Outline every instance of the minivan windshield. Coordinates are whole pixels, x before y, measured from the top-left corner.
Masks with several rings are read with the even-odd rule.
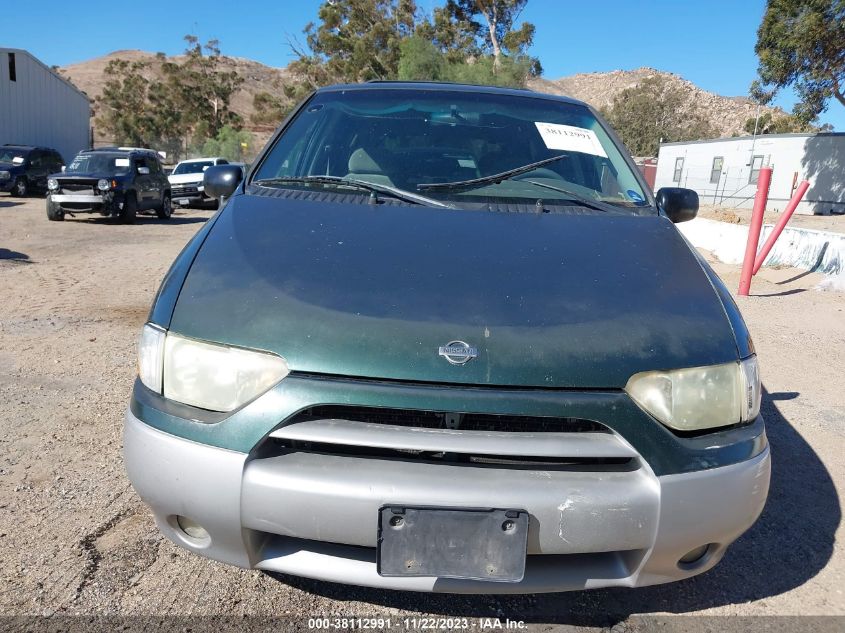
[[[199,174],[204,172],[209,167],[213,166],[213,161],[194,161],[192,162],[183,162],[178,164],[172,173],[173,175],[188,174]]]
[[[495,92],[394,87],[382,89],[333,90],[315,94],[276,141],[253,176],[251,183],[269,187],[333,187],[332,178],[371,183],[381,188],[410,192],[453,205],[463,203],[508,204],[515,203],[574,204],[598,211],[648,206],[647,197],[621,152],[591,111],[585,106],[552,99]],[[344,191],[369,195],[364,187]]]
[[[66,168],[65,173],[107,174],[112,175],[119,175],[128,173],[130,169],[130,158],[124,154],[116,154],[98,152],[94,153],[79,153]]]

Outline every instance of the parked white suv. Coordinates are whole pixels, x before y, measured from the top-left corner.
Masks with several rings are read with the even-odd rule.
[[[205,195],[203,184],[203,176],[206,169],[212,166],[228,164],[227,159],[220,157],[208,157],[186,160],[178,163],[168,178],[171,185],[173,206],[191,207],[217,206],[217,201]]]

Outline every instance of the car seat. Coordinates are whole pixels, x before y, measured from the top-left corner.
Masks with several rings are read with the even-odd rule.
[[[347,178],[355,179],[390,186],[394,186],[392,180],[384,172],[382,168],[364,148],[358,148],[351,153],[348,162],[348,171]]]

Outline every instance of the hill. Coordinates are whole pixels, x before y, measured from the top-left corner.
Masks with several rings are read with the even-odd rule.
[[[685,94],[688,108],[702,113],[723,136],[745,134],[743,127],[748,118],[755,116],[756,106],[747,98],[721,96],[704,90],[677,75],[650,68],[640,68],[636,70],[578,74],[553,80],[540,78],[529,81],[529,87],[535,91],[570,96],[584,101],[598,108],[608,107],[615,96],[625,89],[636,85],[648,77],[660,74]],[[256,145],[261,146],[272,130],[251,125],[251,116],[254,112],[253,97],[260,92],[280,93],[282,86],[292,78],[286,69],[267,66],[253,60],[227,56],[223,61],[222,69],[235,71],[245,80],[233,98],[232,109],[242,116],[246,125],[256,136]],[[59,72],[94,99],[101,94],[105,80],[104,70],[111,59],[119,58],[134,61],[148,61],[151,65],[147,78],[154,79],[161,77],[160,62],[154,53],[135,50],[122,50],[97,58],[59,68]],[[100,142],[111,142],[98,128],[95,120],[95,139]],[[761,112],[774,110],[762,107]]]
[[[748,97],[727,97],[703,90],[691,82],[675,74],[644,67],[629,71],[619,70],[600,73],[582,73],[554,80],[540,78],[529,81],[529,87],[536,91],[569,96],[586,102],[600,109],[610,106],[614,98],[625,89],[634,87],[647,78],[658,76],[663,78],[674,88],[685,95],[686,111],[698,111],[722,136],[729,137],[735,134],[742,135],[747,134],[743,128],[747,120],[756,115],[757,106]],[[760,113],[769,112],[783,114],[781,109],[762,107]]]

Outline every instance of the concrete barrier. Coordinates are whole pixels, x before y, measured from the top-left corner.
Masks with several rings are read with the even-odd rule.
[[[833,275],[845,272],[845,234],[801,228],[793,228],[787,226],[764,262],[764,266],[786,266]],[[695,247],[711,251],[721,261],[732,264],[742,264],[748,233],[748,226],[728,223],[702,218],[676,225],[682,233]],[[765,224],[762,229],[761,242],[765,240],[773,229],[773,224]]]

